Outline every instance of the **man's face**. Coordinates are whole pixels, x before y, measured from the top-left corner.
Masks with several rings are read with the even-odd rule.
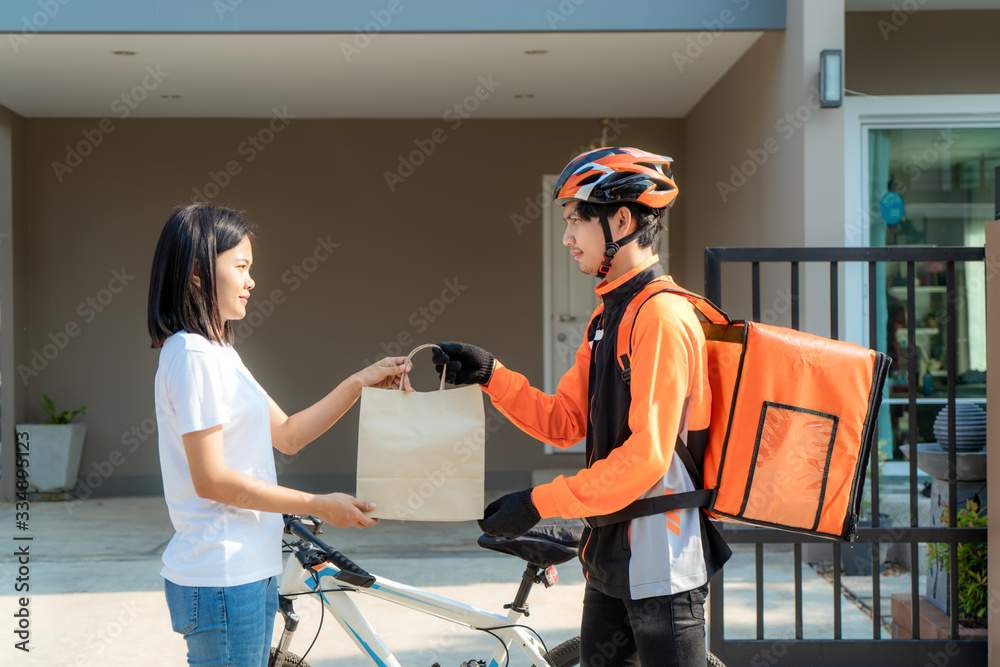
[[[580,270],[584,273],[596,276],[604,255],[605,243],[604,235],[599,219],[595,217],[589,220],[581,218],[577,212],[580,202],[570,202],[563,207],[563,216],[566,223],[566,229],[562,238],[563,244],[569,247],[572,256],[578,263]]]

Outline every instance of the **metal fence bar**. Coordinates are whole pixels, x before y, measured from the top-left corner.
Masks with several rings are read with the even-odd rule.
[[[830,263],[830,318],[831,322],[830,333],[830,339],[839,340],[839,279],[838,262],[834,261]]]
[[[833,584],[832,588],[834,613],[833,637],[836,641],[842,639],[842,615],[841,570],[840,566],[841,560],[841,548],[839,542],[835,542],[832,548],[833,554],[832,558]],[[830,337],[839,340],[839,263],[833,260],[830,264],[830,316],[831,320]]]
[[[722,304],[721,261],[720,255],[718,251],[726,250],[722,248],[705,248],[705,297],[721,308]]]
[[[764,596],[763,592],[764,578],[764,567],[763,546],[762,542],[755,545],[755,578],[756,618],[756,635],[757,639],[764,639]]]
[[[839,542],[833,543],[833,590],[834,612],[834,639],[839,641],[842,637],[842,614],[841,571],[840,565],[841,561],[841,546]]]
[[[793,260],[791,263],[790,289],[791,307],[791,328],[797,330],[800,328],[800,307],[799,262]]]
[[[918,380],[917,366],[919,354],[916,347],[916,311],[915,262],[911,260],[906,262],[907,320],[907,345],[905,357],[907,361],[908,383],[908,440],[910,455],[910,504],[911,526],[917,526],[918,516],[917,491],[915,486],[917,477],[916,464],[918,445],[918,433],[916,391]],[[911,634],[914,639],[920,639],[919,600],[919,585],[917,567],[911,567],[911,598],[914,602],[911,606]],[[911,542],[911,563],[918,563],[918,545]]]
[[[877,545],[872,551],[872,639],[882,639],[882,574],[879,555],[880,549]],[[871,499],[872,527],[877,529],[880,525],[879,496],[879,449],[877,441],[870,454],[871,459],[868,463],[868,469],[871,475],[871,484],[870,489]],[[872,341],[878,340],[878,325],[877,318],[872,315],[871,311],[878,302],[877,282],[878,274],[877,269],[878,265],[874,262],[868,262],[868,306],[869,310],[868,319],[868,339]],[[877,423],[872,426],[878,434],[878,427]]]
[[[721,262],[817,262],[826,263],[831,261],[844,262],[900,262],[955,261],[959,262],[983,261],[985,256],[984,248],[960,246],[884,246],[877,247],[715,247],[706,249],[706,282],[712,274],[709,270],[709,257],[713,267],[721,267]],[[721,270],[716,272],[721,278]]]
[[[802,547],[800,543],[794,543],[793,549],[794,585],[795,609],[795,638],[800,641],[803,637],[803,615],[802,606],[803,602],[802,595]]]
[[[856,532],[857,542],[873,542],[890,532],[893,542],[906,543],[938,542],[945,543],[985,543],[987,539],[987,529],[966,527],[893,527],[880,529],[868,528],[858,528]],[[824,543],[829,543],[830,539],[781,530],[755,527],[736,527],[726,524],[717,524],[728,544],[755,544],[759,542],[765,544]]]
[[[956,388],[955,384],[957,369],[957,329],[955,263],[949,260],[946,264],[946,348],[948,419],[948,477],[949,499],[948,526],[957,527],[956,440]],[[957,551],[958,544],[952,542],[949,546],[950,558],[949,576],[950,582],[949,591],[951,631],[951,637],[956,640],[959,635],[958,625],[959,615]]]
[[[872,448],[870,465],[871,475],[871,510],[873,518],[877,519],[880,513],[879,508],[879,487],[880,481],[878,472],[879,454],[877,445]],[[869,311],[874,308],[877,301],[877,262],[868,262],[869,283],[868,287]],[[874,341],[878,340],[877,319],[869,312],[869,340]],[[873,427],[877,432],[877,423]]]
[[[761,640],[727,640],[725,655],[715,653],[728,665],[781,667],[787,665],[801,665],[831,667],[874,665],[881,667],[922,667],[926,665],[987,665],[987,642],[982,640],[901,640],[883,641],[861,640],[794,640],[789,638]]]
[[[761,308],[760,297],[760,262],[753,262],[751,266],[752,286],[752,319],[756,322],[760,321]]]

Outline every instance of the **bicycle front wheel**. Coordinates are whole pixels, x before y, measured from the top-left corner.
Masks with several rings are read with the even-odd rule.
[[[298,656],[290,652],[285,653],[284,667],[310,667],[308,663],[304,661]],[[271,647],[268,665],[270,667],[275,667],[276,651],[274,647]]]

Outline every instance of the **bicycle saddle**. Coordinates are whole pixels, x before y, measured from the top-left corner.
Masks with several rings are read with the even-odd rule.
[[[535,566],[543,568],[564,563],[576,557],[584,526],[577,524],[548,524],[534,527],[521,537],[509,539],[481,535],[478,541],[479,546],[518,557]]]

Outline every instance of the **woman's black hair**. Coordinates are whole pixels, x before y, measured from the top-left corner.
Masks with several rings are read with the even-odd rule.
[[[660,211],[636,202],[606,203],[597,203],[581,201],[575,212],[584,220],[598,219],[602,208],[610,219],[621,207],[628,208],[636,222],[637,229],[645,229],[636,239],[637,245],[641,248],[648,248],[653,246],[657,243],[660,233],[664,228],[661,219]]]
[[[197,203],[177,208],[171,215],[162,230],[153,258],[148,301],[148,328],[153,348],[160,348],[167,338],[179,330],[200,334],[209,340],[221,344],[234,342],[230,322],[223,322],[218,307],[215,280],[217,255],[238,246],[245,239],[254,239],[252,230],[236,211],[203,203]]]

